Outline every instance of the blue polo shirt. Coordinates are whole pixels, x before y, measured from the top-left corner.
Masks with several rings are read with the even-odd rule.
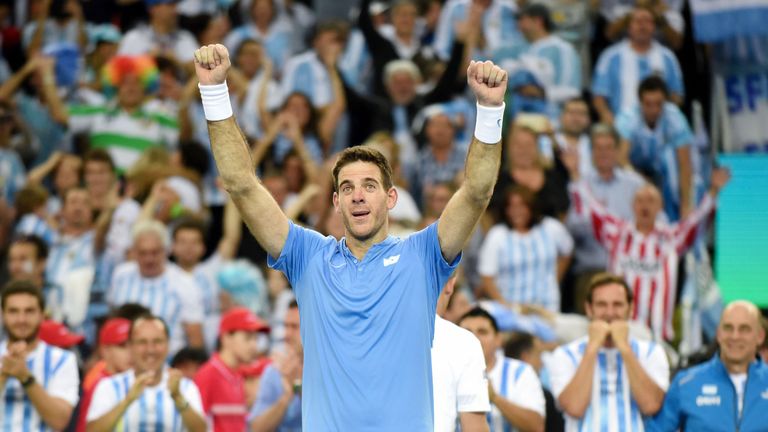
[[[357,260],[348,248],[344,239],[338,241],[290,223],[287,240],[278,259],[269,258],[269,266],[285,273],[293,288],[301,311],[301,335],[304,348],[304,361],[302,393],[302,422],[304,430],[321,431],[433,431],[433,416],[430,348],[434,330],[436,302],[441,289],[460,260],[460,256],[451,263],[445,262],[439,246],[436,223],[404,239],[391,236],[370,248],[362,261]]]

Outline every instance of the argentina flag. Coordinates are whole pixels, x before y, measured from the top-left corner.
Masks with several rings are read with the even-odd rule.
[[[764,0],[690,0],[693,19],[694,37],[699,42],[714,42],[737,36],[760,35],[768,34],[768,28],[765,24],[768,20],[768,1]]]

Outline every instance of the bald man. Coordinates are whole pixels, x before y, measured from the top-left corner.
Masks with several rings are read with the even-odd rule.
[[[707,220],[714,210],[717,195],[730,179],[730,173],[724,169],[715,169],[711,175],[709,192],[694,211],[682,220],[673,224],[660,223],[657,219],[663,208],[662,196],[658,189],[650,184],[640,187],[635,193],[633,204],[634,221],[626,220],[611,213],[594,196],[588,184],[579,180],[578,161],[566,153],[564,160],[572,180],[570,187],[575,212],[591,222],[594,236],[609,252],[609,272],[623,276],[632,289],[635,300],[629,317],[633,320],[642,321],[650,327],[655,338],[670,341],[674,338],[672,323],[675,301],[679,258],[693,245],[700,225]]]
[[[717,341],[720,349],[711,360],[681,372],[676,376],[668,391],[662,409],[645,429],[652,431],[708,431],[717,432],[736,431],[745,432],[768,431],[768,366],[756,357],[758,349],[765,339],[765,332],[760,322],[760,313],[755,305],[747,301],[740,300],[730,303],[724,310],[717,331]]]

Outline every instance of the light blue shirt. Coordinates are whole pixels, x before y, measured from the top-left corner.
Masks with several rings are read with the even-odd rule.
[[[0,189],[1,197],[11,206],[14,202],[16,193],[23,188],[26,182],[26,171],[22,162],[15,150],[0,148]]]
[[[493,0],[483,15],[481,27],[486,44],[486,53],[481,53],[482,57],[489,58],[491,53],[500,46],[521,37],[517,27],[517,6],[514,1],[506,0]],[[472,0],[448,0],[442,10],[435,33],[433,47],[439,58],[445,61],[449,59],[452,45],[455,39],[455,29],[457,24],[466,20]]]
[[[259,382],[258,394],[248,418],[249,423],[256,417],[262,414],[279,400],[283,393],[282,377],[280,373],[274,366],[270,365],[264,371]],[[294,395],[284,414],[283,418],[277,427],[276,432],[301,432],[301,424],[302,420],[301,411],[301,399],[298,395]]]
[[[434,333],[436,302],[442,287],[460,260],[460,255],[450,264],[443,258],[437,235],[437,223],[404,239],[391,236],[370,248],[362,261],[357,260],[347,246],[345,239],[338,241],[290,223],[288,236],[279,258],[267,260],[270,266],[285,273],[295,293],[301,312],[301,333],[304,350],[304,366],[302,404],[302,421],[304,429],[319,431],[433,431],[433,413],[430,343]]]

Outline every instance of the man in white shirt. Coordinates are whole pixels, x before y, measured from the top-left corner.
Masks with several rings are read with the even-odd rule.
[[[455,274],[445,285],[438,300],[434,335],[431,352],[432,362],[434,417],[434,432],[452,432],[456,430],[456,421],[458,416],[462,431],[489,431],[485,414],[491,410],[488,399],[488,384],[485,375],[485,362],[481,345],[473,334],[444,319],[440,315],[445,313],[456,283]]]
[[[627,324],[632,304],[632,291],[622,277],[605,273],[594,276],[590,284],[585,305],[587,315],[590,319],[589,336],[560,347],[554,352],[549,370],[552,391],[566,417],[566,431],[644,431],[644,417],[653,415],[661,408],[665,392],[669,385],[669,365],[662,347],[652,342],[639,341],[629,337]]]
[[[0,422],[2,430],[15,431],[38,430],[42,431],[61,430],[67,426],[74,407],[78,401],[79,375],[74,354],[47,344],[38,338],[40,324],[43,320],[44,300],[39,289],[31,281],[20,280],[9,283],[3,287],[0,302],[2,310],[2,324],[9,338],[0,346],[0,357],[2,361],[2,370],[0,376],[0,387],[2,394],[0,405]]]
[[[492,405],[489,420],[491,432],[509,431],[510,425],[513,430],[544,430],[545,401],[540,380],[532,367],[524,362],[505,357],[501,351],[502,339],[495,319],[486,311],[478,306],[464,315],[459,322],[460,326],[472,332],[480,341],[485,359],[487,377],[490,382],[488,387],[489,399]]]
[[[87,427],[88,431],[143,430],[151,426],[153,430],[202,432],[206,430],[200,394],[194,382],[182,376],[180,371],[166,368],[165,361],[169,353],[169,329],[160,318],[150,315],[140,317],[133,321],[129,335],[129,346],[134,367],[128,371],[103,379],[97,384],[87,416]]]
[[[115,271],[107,295],[107,303],[112,307],[117,307],[127,303],[138,303],[148,308],[156,315],[163,319],[170,330],[170,353],[174,354],[184,346],[202,348],[204,344],[202,326],[204,311],[199,287],[195,279],[167,259],[166,254],[169,248],[169,241],[165,226],[158,221],[140,221],[133,228],[133,255],[136,261],[121,264]]]
[[[196,48],[197,42],[192,34],[178,28],[178,17],[176,9],[177,0],[145,0],[150,19],[148,25],[139,26],[125,34],[118,49],[118,55],[139,55],[143,54],[160,55],[182,62],[192,60],[192,54]]]

